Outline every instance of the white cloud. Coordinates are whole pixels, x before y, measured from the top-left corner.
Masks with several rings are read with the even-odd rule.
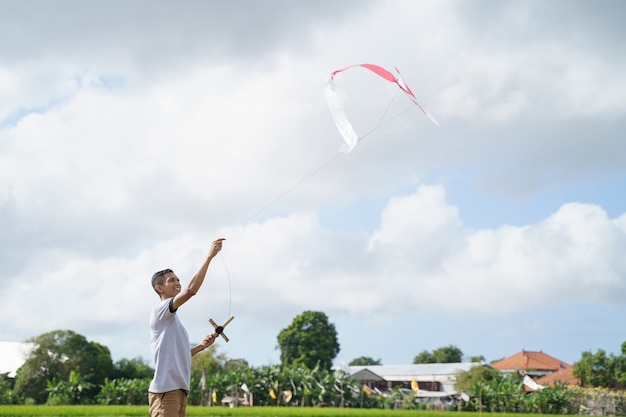
[[[173,266],[184,279],[192,274],[213,237],[227,236],[223,259],[212,266],[209,289],[188,307],[188,322],[236,306],[238,316],[251,318],[244,325],[269,331],[303,309],[321,309],[347,316],[396,316],[427,312],[500,314],[562,303],[621,303],[626,268],[622,259],[626,226],[621,188],[610,181],[624,174],[623,121],[626,81],[610,34],[623,41],[620,23],[600,11],[585,14],[586,4],[542,3],[474,3],[398,1],[334,5],[296,3],[276,14],[279,3],[248,9],[233,28],[219,18],[236,6],[189,2],[177,7],[163,5],[150,9],[152,19],[133,19],[140,6],[108,8],[101,17],[93,8],[43,10],[60,19],[42,19],[16,3],[0,20],[23,21],[22,26],[0,24],[0,46],[7,51],[0,74],[0,224],[4,235],[0,256],[12,296],[0,309],[9,322],[6,335],[17,340],[60,327],[75,327],[131,351],[139,345],[128,338],[144,329],[146,311],[156,298],[148,284],[149,275],[161,266]],[[331,70],[364,61],[400,69],[410,88],[443,125],[438,129],[417,111],[406,112],[373,132],[350,154],[333,159],[341,143],[323,98],[324,83]],[[472,210],[491,214],[475,190],[503,199],[540,199],[539,191],[607,183],[601,202],[572,197],[514,227],[506,222],[479,229],[463,218]],[[388,84],[356,72],[339,79],[354,126],[361,134],[376,126],[395,94]],[[459,176],[473,187],[451,205],[445,197]]]
[[[505,226],[490,230],[472,230],[462,225],[458,208],[448,205],[441,186],[421,186],[412,194],[393,198],[381,214],[381,225],[371,236],[352,237],[324,228],[313,213],[302,213],[246,225],[226,241],[223,256],[214,260],[200,301],[191,303],[184,313],[191,317],[226,314],[227,300],[236,304],[236,314],[270,322],[309,309],[355,314],[406,314],[420,312],[434,314],[452,311],[497,314],[581,301],[603,304],[619,302],[626,291],[626,264],[620,254],[626,249],[625,215],[612,221],[600,207],[570,202],[542,222],[521,227]],[[143,326],[143,316],[156,298],[149,285],[149,277],[154,270],[172,266],[184,281],[194,273],[209,245],[204,234],[194,233],[154,244],[131,258],[76,259],[74,254],[51,252],[41,254],[28,270],[11,283],[11,293],[28,295],[10,298],[3,305],[3,315],[12,323],[18,323],[24,311],[29,311],[29,323],[20,332],[36,331],[44,322],[47,329],[74,327],[89,329]]]

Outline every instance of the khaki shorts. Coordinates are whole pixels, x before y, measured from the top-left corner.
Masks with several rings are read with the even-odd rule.
[[[163,393],[149,393],[149,409],[152,417],[185,417],[186,413],[187,391],[180,389]]]

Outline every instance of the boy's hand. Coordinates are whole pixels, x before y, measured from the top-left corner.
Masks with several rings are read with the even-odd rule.
[[[205,349],[212,345],[215,341],[215,340],[218,336],[218,334],[216,333],[215,333],[205,336],[201,344],[203,347]]]

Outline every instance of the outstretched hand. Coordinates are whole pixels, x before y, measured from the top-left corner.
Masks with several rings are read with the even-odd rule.
[[[211,249],[209,254],[209,258],[213,258],[214,257],[220,252],[222,248],[222,244],[225,239],[226,238],[220,238],[213,241]]]

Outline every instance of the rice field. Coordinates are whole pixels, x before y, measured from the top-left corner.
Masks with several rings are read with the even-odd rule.
[[[189,406],[187,410],[187,416],[208,417],[220,417],[224,416],[243,417],[410,417],[474,417],[491,416],[495,413],[448,412],[436,411],[398,410],[344,408],[285,407],[240,407],[236,408]],[[2,405],[0,409],[0,416],[23,417],[123,417],[139,416],[149,417],[148,406],[100,406],[96,405],[82,406],[24,406]],[[516,414],[496,414],[500,417],[529,417],[532,415]]]

